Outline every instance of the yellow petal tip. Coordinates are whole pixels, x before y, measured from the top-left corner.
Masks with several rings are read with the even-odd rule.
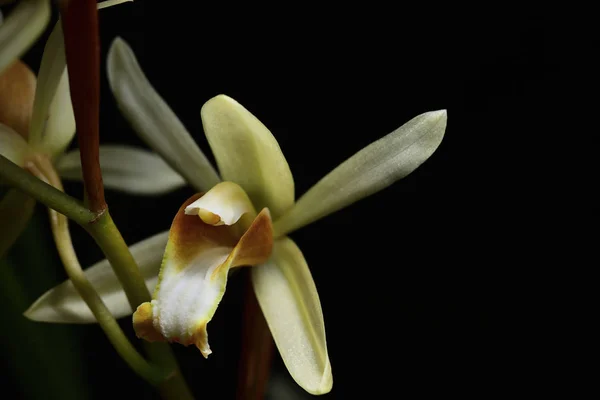
[[[152,303],[146,302],[141,304],[133,314],[133,326],[137,337],[152,342],[160,341],[164,342],[165,338],[155,329],[153,322],[153,318]]]
[[[212,352],[208,343],[207,325],[207,321],[202,321],[197,324],[194,330],[192,337],[193,342],[200,351],[204,358],[208,358],[208,357]]]
[[[167,340],[154,326],[154,321],[152,305],[149,301],[139,305],[133,316],[133,324],[136,336],[149,342],[166,342]],[[196,324],[189,336],[185,337],[171,337],[167,341],[178,343],[187,346],[194,344],[206,359],[212,352],[208,343],[207,324],[207,320],[203,320]]]
[[[219,216],[209,211],[203,209],[199,209],[198,211],[198,215],[202,220],[204,223],[215,226],[220,225],[221,219]]]

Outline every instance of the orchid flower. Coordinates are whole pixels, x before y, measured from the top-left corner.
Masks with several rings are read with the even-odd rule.
[[[276,140],[268,129],[244,107],[230,97],[219,95],[206,102],[200,112],[205,133],[218,165],[218,174],[173,112],[148,82],[131,49],[122,39],[116,38],[109,52],[107,70],[112,91],[121,110],[139,136],[199,193],[186,201],[176,214],[170,229],[131,246],[132,255],[136,258],[150,290],[154,290],[153,301],[139,305],[132,316],[136,335],[150,341],[167,341],[196,345],[205,357],[210,353],[206,328],[224,294],[229,269],[250,265],[253,288],[281,356],[291,375],[299,385],[312,394],[328,393],[332,386],[332,374],[326,343],[325,327],[318,294],[307,263],[299,248],[287,235],[295,230],[349,205],[386,187],[409,174],[432,155],[442,140],[446,125],[446,110],[423,113],[355,154],[328,174],[296,201],[292,174]],[[34,303],[25,315],[34,320],[50,322],[91,323],[95,320],[68,280],[47,292]],[[116,318],[133,313],[108,262],[104,260],[86,270],[86,274]],[[173,181],[163,185],[175,187],[181,182],[155,165],[143,164],[135,179],[122,178],[123,190],[148,189],[139,179],[156,180],[155,176],[171,176]],[[114,175],[119,175],[119,163],[102,166]],[[76,162],[69,165],[73,177],[79,176]]]
[[[62,45],[62,32],[58,23],[54,29],[45,47],[40,68],[39,81],[37,85],[35,76],[31,70],[18,59],[34,42],[43,31],[50,18],[49,2],[41,0],[37,1],[24,0],[19,3],[0,27],[0,73],[3,81],[2,106],[3,122],[0,126],[0,153],[16,164],[22,167],[37,154],[54,157],[59,153],[60,148],[70,141],[75,132],[75,127],[70,100],[67,74]],[[62,65],[60,58],[62,50]]]
[[[50,6],[48,0],[21,0],[0,26],[0,106],[0,154],[21,167],[32,170],[39,169],[40,163],[57,165],[75,134],[75,121],[70,97],[69,82],[64,49],[64,39],[60,21],[56,23],[46,43],[43,54],[37,79],[32,71],[18,59],[33,43],[45,28],[50,18]],[[0,202],[0,212],[11,216],[31,214],[25,209],[31,209],[34,203],[25,194],[13,189],[8,192]],[[98,4],[99,9],[132,0],[110,0]],[[157,163],[163,162],[158,157],[154,157]]]

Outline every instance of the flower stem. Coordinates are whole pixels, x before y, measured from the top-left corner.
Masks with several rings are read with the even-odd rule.
[[[65,44],[65,52],[69,74],[70,91],[76,125],[86,196],[90,208],[93,212],[100,213],[107,207],[104,196],[104,190],[99,160],[99,110],[100,88],[100,49],[96,0],[59,1]]]
[[[87,201],[91,210],[98,216],[96,220],[83,226],[92,236],[105,254],[122,285],[132,308],[136,309],[139,304],[150,300],[150,295],[136,263],[109,213],[105,202],[101,171],[99,163],[99,101],[100,51],[98,29],[97,7],[96,0],[60,0],[59,4],[65,40],[65,51],[69,75],[70,89],[77,131]],[[159,385],[161,393],[165,398],[182,399],[189,399],[193,398],[180,372],[175,359],[168,344],[158,344],[146,345],[150,358],[158,364],[171,370],[169,378]]]
[[[166,371],[148,363],[137,351],[127,338],[115,319],[83,272],[74,249],[68,227],[68,218],[49,208],[49,214],[52,231],[58,251],[66,272],[77,291],[90,309],[109,340],[117,352],[133,370],[144,379],[154,385],[158,385],[165,379]],[[43,172],[39,171],[39,178],[46,180],[62,192],[63,188],[60,179],[53,169],[49,168]]]
[[[137,264],[107,210],[94,222],[83,226],[91,235],[107,257],[125,291],[132,308],[136,309],[140,304],[151,300],[150,292],[146,286]],[[161,383],[159,389],[163,398],[174,399],[194,399],[183,378],[168,343],[153,343],[143,342],[151,360],[171,371],[169,377]]]
[[[136,262],[131,254],[118,229],[114,223],[107,208],[94,222],[83,226],[94,239],[105,255],[112,266],[127,295],[129,302],[133,309],[143,302],[150,301],[150,294]]]
[[[150,294],[142,279],[137,265],[107,210],[99,216],[86,208],[75,199],[16,165],[0,154],[0,177],[2,181],[26,193],[38,201],[68,217],[84,227],[95,239],[109,260],[126,291],[133,309],[143,302],[150,300]],[[167,378],[160,383],[158,387],[163,399],[194,399],[182,376],[168,343],[150,343],[144,342],[149,358],[163,369],[168,372]],[[40,158],[26,166],[30,170],[44,172],[36,174],[46,176],[52,167],[46,159]]]
[[[75,199],[34,176],[25,170],[21,168],[0,154],[0,177],[2,181],[7,183],[13,187],[19,189],[45,205],[65,215],[79,224],[83,226],[94,220],[97,216]]]
[[[250,271],[246,271],[244,278],[246,281],[242,334],[242,352],[239,364],[238,377],[238,385],[236,398],[239,400],[260,400],[264,399],[270,374],[271,367],[274,349],[274,345],[271,333],[255,296],[251,281]]]
[[[153,385],[158,385],[163,382],[168,372],[157,366],[148,363],[137,351],[122,331],[115,319],[84,274],[73,248],[68,228],[68,223],[66,217],[50,209],[49,211],[52,228],[59,254],[69,278],[94,315],[109,340],[117,352],[138,375]]]

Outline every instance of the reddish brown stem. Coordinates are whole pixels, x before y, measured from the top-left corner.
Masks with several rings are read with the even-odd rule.
[[[270,374],[271,367],[274,349],[274,343],[269,329],[261,310],[253,290],[251,281],[249,271],[245,271],[246,286],[244,297],[245,301],[243,317],[242,340],[242,352],[240,360],[238,376],[237,400],[260,400],[264,399]]]
[[[100,213],[106,209],[102,179],[99,161],[99,119],[100,75],[100,49],[96,0],[63,0],[59,2],[65,42],[65,51],[69,75],[70,90],[76,124],[77,134],[80,151],[84,182],[89,207],[93,212]]]

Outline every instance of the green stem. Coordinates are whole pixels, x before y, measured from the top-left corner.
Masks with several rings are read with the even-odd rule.
[[[96,218],[95,214],[85,207],[77,200],[43,181],[32,175],[9,160],[0,154],[0,178],[11,186],[21,190],[40,202],[73,220],[83,226],[91,222]]]
[[[135,309],[143,302],[150,301],[151,297],[142,275],[135,260],[131,254],[118,229],[114,223],[107,208],[94,222],[83,226],[94,239],[105,255],[113,268],[117,277],[122,285],[132,308]]]
[[[238,370],[238,382],[236,400],[264,400],[269,379],[274,352],[274,344],[272,336],[253,289],[249,272],[245,271],[243,278],[246,282],[242,332],[242,350],[239,361]]]
[[[75,199],[49,184],[39,179],[0,155],[0,177],[2,181],[28,194],[33,198],[75,221],[88,231],[97,242],[106,256],[122,284],[133,309],[145,301],[150,301],[150,294],[145,284],[138,267],[120,233],[106,210],[99,216],[86,208]],[[167,378],[159,384],[159,391],[164,399],[194,399],[182,376],[174,356],[168,344],[164,343],[148,343],[144,343],[150,359],[157,365],[169,372]],[[42,167],[44,176],[51,175],[48,165]]]
[[[105,254],[123,287],[131,306],[134,310],[142,303],[151,301],[150,293],[141,274],[137,264],[107,210],[92,223],[83,226],[88,231]],[[168,379],[162,382],[159,388],[163,398],[187,400],[193,397],[182,376],[176,361],[167,343],[153,343],[143,342],[151,360],[171,371]]]
[[[68,219],[50,208],[49,212],[52,230],[60,257],[68,276],[79,294],[86,303],[90,309],[109,340],[117,352],[137,374],[153,385],[159,385],[165,378],[165,372],[150,364],[140,355],[129,341],[108,309],[90,282],[86,277],[80,265],[73,246],[68,227]]]
[[[109,340],[117,352],[132,369],[148,382],[154,385],[159,385],[167,378],[171,368],[161,369],[148,363],[136,350],[131,344],[119,326],[117,322],[85,275],[80,265],[73,246],[68,226],[68,218],[54,210],[49,209],[50,224],[58,252],[66,272],[78,293],[90,309]],[[34,162],[30,163],[29,168],[35,176],[59,190],[64,191],[61,180],[52,165],[46,158],[38,157]],[[93,220],[84,226],[94,225],[97,220]],[[98,217],[108,213],[107,211]]]

